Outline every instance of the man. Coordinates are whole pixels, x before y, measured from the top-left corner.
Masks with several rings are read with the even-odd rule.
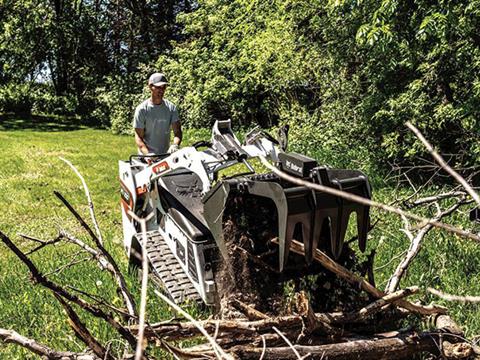
[[[164,95],[168,82],[164,74],[160,73],[153,73],[148,80],[148,86],[152,96],[137,106],[134,117],[135,141],[140,154],[155,154],[172,153],[177,151],[182,140],[182,134],[181,125],[176,107],[172,102],[164,99]],[[174,134],[173,142],[170,146],[170,140],[171,128]]]

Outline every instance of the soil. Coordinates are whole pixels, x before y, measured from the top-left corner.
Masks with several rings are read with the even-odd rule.
[[[232,299],[239,300],[270,316],[284,315],[292,312],[293,297],[296,292],[304,291],[308,294],[313,310],[317,312],[350,311],[356,310],[372,301],[367,296],[316,263],[307,265],[303,257],[290,253],[284,273],[278,273],[278,246],[271,241],[278,236],[278,222],[275,206],[270,199],[244,194],[236,194],[229,197],[223,219],[224,237],[228,251],[228,259],[223,259],[216,271],[216,278],[219,308],[218,316],[222,318],[234,318],[242,315],[230,305]],[[353,252],[346,243],[341,258],[336,260],[346,268],[365,274],[367,264],[359,262]]]

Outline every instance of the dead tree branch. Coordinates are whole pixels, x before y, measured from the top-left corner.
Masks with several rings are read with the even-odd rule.
[[[480,296],[469,296],[471,295],[464,296],[449,294],[440,291],[429,287],[427,291],[440,298],[449,301],[454,301],[466,303],[480,303]]]
[[[353,321],[366,320],[366,318],[382,310],[383,307],[394,302],[412,295],[419,292],[419,287],[413,286],[414,287],[409,287],[386,295],[356,312],[347,315],[347,319]]]
[[[99,358],[106,360],[115,360],[108,352],[91,334],[84,324],[70,305],[61,297],[57,294],[54,294],[56,298],[60,303],[63,307],[69,319],[68,323],[73,330],[77,337],[81,339]]]
[[[28,268],[30,272],[32,280],[34,284],[39,284],[60,296],[76,304],[89,313],[96,317],[103,319],[113,327],[124,339],[128,341],[131,346],[135,348],[136,340],[132,333],[115,319],[115,317],[108,313],[90,304],[79,297],[72,294],[59,285],[49,280],[44,276],[27,256],[4,234],[0,230],[0,238],[4,243]]]
[[[83,219],[78,213],[62,195],[58,192],[54,190],[54,193],[69,210],[86,230],[89,234],[99,250],[102,255],[107,261],[109,264],[110,271],[114,276],[117,282],[127,309],[131,316],[136,316],[135,303],[133,298],[129,291],[127,290],[126,281],[117,264],[111,255],[104,247],[100,241]]]
[[[34,340],[21,335],[13,330],[8,330],[0,328],[0,338],[3,342],[8,343],[15,344],[19,345],[40,356],[45,357],[48,359],[57,360],[101,360],[96,356],[91,354],[83,353],[78,353],[67,351],[59,351],[49,348],[49,347]]]
[[[445,161],[425,138],[421,132],[411,123],[407,121],[406,125],[417,137],[423,144],[425,146],[432,156],[444,170],[446,170],[457,182],[461,184],[471,197],[474,199],[478,206],[480,206],[480,198],[478,194],[474,191],[467,181],[448,165]]]
[[[88,202],[89,209],[91,218],[94,225],[99,242],[103,245],[103,238],[97,221],[96,218],[94,210],[94,205],[92,200],[90,194],[88,187],[82,175],[81,174],[71,162],[59,156],[60,160],[61,160],[65,162],[75,173],[80,179],[82,183]]]
[[[433,227],[431,224],[427,224],[420,228],[420,229],[414,236],[407,220],[404,216],[403,218],[405,225],[404,233],[406,234],[410,241],[410,245],[406,255],[399,264],[387,283],[385,292],[389,293],[393,293],[398,287],[403,276],[414,258],[418,255],[424,238]],[[434,221],[438,221],[452,213],[460,207],[463,203],[464,198],[463,198],[449,208],[443,211],[437,209],[437,213],[433,218]]]

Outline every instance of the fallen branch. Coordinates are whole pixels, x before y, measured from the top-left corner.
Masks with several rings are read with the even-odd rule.
[[[19,345],[40,356],[45,357],[49,359],[56,360],[99,360],[101,359],[92,354],[82,353],[78,353],[67,351],[58,351],[51,348],[32,339],[26,337],[20,334],[13,330],[8,330],[0,328],[0,339],[5,343],[10,343]]]
[[[423,239],[433,227],[431,224],[426,224],[422,227],[420,229],[415,236],[412,233],[407,219],[403,217],[405,225],[404,233],[406,234],[410,241],[409,248],[405,256],[399,264],[387,283],[385,292],[392,293],[397,289],[404,274],[413,260],[419,253]],[[437,221],[449,215],[459,208],[463,203],[463,198],[449,208],[443,211],[438,210],[436,215],[433,219]]]
[[[94,338],[81,320],[73,309],[63,298],[56,294],[54,294],[56,298],[60,303],[63,307],[69,319],[68,323],[73,330],[77,337],[83,341],[99,358],[106,360],[114,360],[113,356]]]
[[[382,310],[383,307],[387,305],[395,302],[401,299],[403,299],[416,293],[419,291],[419,287],[414,286],[388,294],[372,303],[368,305],[356,312],[347,315],[347,318],[350,320],[362,321],[376,313]]]
[[[446,334],[442,333],[429,332],[421,334],[412,333],[406,334],[401,334],[388,338],[384,338],[378,337],[367,340],[363,339],[357,340],[353,339],[346,342],[316,346],[294,345],[295,349],[301,357],[309,354],[309,359],[348,360],[352,359],[373,360],[382,360],[411,359],[413,356],[422,352],[426,352],[435,354],[439,354],[438,344],[443,340],[451,338]],[[229,350],[241,359],[258,359],[263,353],[263,359],[290,359],[294,360],[299,358],[293,353],[291,347],[268,347],[265,349],[257,347],[247,346],[238,346]]]

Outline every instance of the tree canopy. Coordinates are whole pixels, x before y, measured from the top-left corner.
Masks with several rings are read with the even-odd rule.
[[[375,161],[409,159],[421,150],[403,124],[408,120],[417,125],[444,153],[461,155],[458,159],[467,164],[474,162],[480,153],[479,131],[480,99],[480,0],[451,1],[339,0],[334,1],[272,0],[126,1],[3,0],[0,9],[0,107],[5,111],[23,109],[36,111],[81,114],[83,119],[93,119],[111,127],[116,132],[129,131],[133,107],[142,95],[142,89],[149,71],[160,70],[168,74],[171,84],[168,94],[180,107],[183,124],[196,127],[210,126],[215,119],[231,118],[238,126],[248,127],[259,124],[262,128],[289,122],[295,147],[321,158],[326,154],[336,153],[340,163],[352,158],[370,158]]]

